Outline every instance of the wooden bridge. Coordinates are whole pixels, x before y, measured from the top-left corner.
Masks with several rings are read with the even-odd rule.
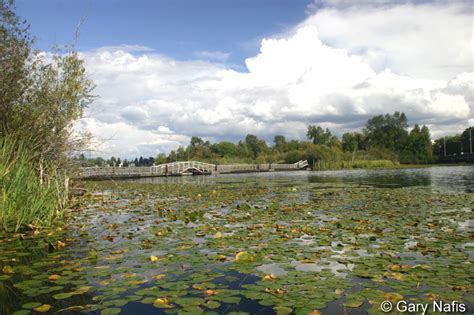
[[[234,173],[259,172],[284,171],[290,171],[307,169],[310,166],[306,160],[297,162],[293,164],[244,164],[218,165],[195,161],[181,161],[169,163],[148,167],[90,167],[82,168],[81,173],[79,177],[83,179],[129,178],[151,177],[168,176],[195,175],[227,174]]]

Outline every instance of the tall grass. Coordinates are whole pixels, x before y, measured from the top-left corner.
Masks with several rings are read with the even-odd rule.
[[[398,166],[400,164],[397,162],[395,162],[391,160],[355,160],[353,164],[352,163],[352,168],[370,169],[371,168],[394,168]]]
[[[67,192],[62,178],[58,174],[57,170],[50,170],[40,178],[37,165],[30,159],[30,154],[23,144],[4,137],[0,142],[0,228],[8,232],[17,232],[29,224],[38,225],[45,225],[50,224],[54,217],[59,215],[67,197]]]

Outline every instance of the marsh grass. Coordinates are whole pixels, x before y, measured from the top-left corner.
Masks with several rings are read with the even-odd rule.
[[[22,144],[7,138],[0,139],[0,228],[8,232],[17,232],[29,224],[38,225],[45,225],[50,224],[54,217],[59,216],[67,198],[67,193],[64,183],[64,177],[60,176],[58,171],[53,168],[45,168],[50,170],[41,177],[37,169],[38,165],[31,161],[29,152]]]
[[[352,168],[364,169],[379,168],[394,168],[398,166],[400,164],[397,162],[395,162],[391,160],[355,160],[353,164],[352,163]]]

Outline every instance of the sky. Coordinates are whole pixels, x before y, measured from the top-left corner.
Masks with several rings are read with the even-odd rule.
[[[75,46],[84,60],[88,75],[97,84],[94,93],[97,97],[75,127],[79,130],[88,130],[96,136],[91,155],[123,157],[151,156],[187,145],[192,135],[212,141],[238,141],[251,132],[271,143],[274,135],[281,134],[288,138],[304,140],[308,124],[316,124],[329,128],[337,135],[362,128],[369,117],[402,110],[408,115],[410,125],[425,124],[430,128],[433,138],[460,132],[474,123],[474,10],[471,1],[457,1],[237,0],[16,0],[16,12],[29,22],[38,48],[48,53],[53,45],[73,44],[75,31],[80,27]]]

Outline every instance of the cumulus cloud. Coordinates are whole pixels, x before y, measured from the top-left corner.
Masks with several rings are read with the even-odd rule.
[[[385,1],[341,1],[316,1],[317,11],[312,14],[296,28],[308,25],[316,26],[320,33],[321,40],[328,45],[345,49],[350,53],[359,55],[378,72],[389,66],[394,72],[422,78],[433,78],[447,80],[464,71],[473,71],[474,61],[474,30],[472,21],[474,10],[471,1],[442,1],[418,3],[414,1],[391,2]]]
[[[474,121],[474,75],[472,57],[472,33],[464,29],[466,13],[459,8],[463,5],[417,5],[409,4],[369,7],[364,15],[358,7],[323,7],[283,37],[262,39],[260,53],[246,60],[247,71],[236,71],[211,58],[199,58],[193,61],[180,61],[148,51],[115,47],[82,53],[88,70],[97,85],[96,93],[101,97],[92,104],[81,126],[109,141],[104,142],[97,148],[100,155],[117,155],[128,157],[139,155],[152,156],[187,144],[192,134],[211,140],[227,140],[234,141],[252,133],[269,140],[277,133],[293,138],[304,139],[307,124],[317,123],[330,128],[337,134],[362,127],[370,116],[404,110],[412,123],[428,124],[434,136],[461,131]],[[439,33],[441,27],[448,28]]]

